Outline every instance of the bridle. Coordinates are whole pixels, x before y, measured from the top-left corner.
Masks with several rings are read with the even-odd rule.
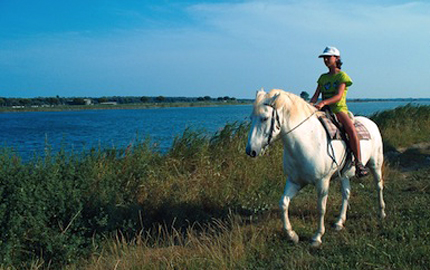
[[[273,138],[273,134],[275,127],[275,123],[276,121],[278,125],[278,129],[281,126],[278,113],[277,114],[277,109],[272,105],[266,105],[272,107],[273,111],[272,114],[271,125],[268,140],[268,145],[270,144]],[[318,112],[316,111],[315,111],[303,120],[297,125],[293,128],[285,133],[285,135],[288,135],[290,133],[291,133],[303,124],[308,120],[314,115]]]
[[[273,105],[266,105],[272,107],[273,110],[272,113],[271,123],[270,130],[268,137],[268,145],[270,144],[273,137],[273,133],[275,128],[275,121],[276,121],[278,125],[277,124],[278,129],[279,129],[281,125],[280,124],[279,116],[276,109]]]

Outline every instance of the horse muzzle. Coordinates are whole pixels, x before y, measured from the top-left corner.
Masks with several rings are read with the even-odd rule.
[[[249,156],[254,158],[257,157],[258,154],[257,151],[253,150],[249,145],[246,147],[246,154],[249,155]]]

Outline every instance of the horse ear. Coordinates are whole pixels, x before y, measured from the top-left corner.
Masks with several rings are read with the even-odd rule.
[[[275,108],[275,103],[280,94],[278,93],[276,93],[273,97],[267,98],[265,102],[264,103],[265,105],[270,106],[274,108]]]
[[[261,89],[256,92],[256,97],[257,97],[264,94],[265,96],[266,92],[264,90],[263,86]]]

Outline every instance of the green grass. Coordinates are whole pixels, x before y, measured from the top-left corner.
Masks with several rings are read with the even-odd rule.
[[[368,179],[358,183],[353,183],[353,193],[347,226],[343,233],[328,229],[321,249],[310,248],[309,241],[316,226],[316,196],[312,189],[308,189],[295,199],[291,208],[291,214],[293,225],[303,240],[297,246],[287,241],[280,228],[281,223],[274,205],[271,209],[258,214],[245,214],[233,213],[223,220],[216,219],[201,225],[192,225],[181,231],[169,225],[156,227],[139,235],[135,241],[127,242],[120,238],[114,241],[109,241],[100,252],[93,254],[81,267],[86,269],[263,269],[425,269],[430,263],[429,257],[430,247],[428,243],[430,217],[429,210],[423,213],[422,206],[430,203],[429,187],[422,184],[430,181],[428,169],[415,173],[403,180],[398,179],[396,170],[389,173],[385,195],[389,216],[382,224],[377,217],[376,198],[373,186]],[[327,224],[333,223],[340,203],[339,183],[334,183],[328,206]],[[76,264],[68,269],[79,268]]]
[[[376,194],[371,178],[353,179],[351,205],[345,230],[339,233],[329,229],[337,216],[341,201],[340,184],[335,181],[331,186],[326,217],[327,230],[321,249],[311,249],[309,242],[317,226],[316,194],[313,186],[306,187],[293,201],[290,208],[291,223],[302,240],[298,245],[291,244],[282,232],[278,204],[285,180],[282,171],[282,145],[278,142],[262,157],[251,159],[245,155],[248,124],[230,124],[210,138],[188,130],[176,139],[170,151],[164,155],[154,153],[146,141],[126,150],[93,151],[86,154],[67,154],[49,155],[24,164],[6,149],[0,156],[0,256],[2,269],[283,269],[330,269],[337,268],[376,269],[418,269],[428,267],[430,212],[425,206],[430,204],[430,168],[423,167],[417,171],[405,173],[401,170],[404,163],[401,157],[396,164],[387,163],[384,170],[387,219],[381,224],[377,214]],[[374,116],[381,128],[384,138],[392,148],[430,141],[425,137],[415,137],[405,132],[394,132],[390,126],[397,121],[388,114]],[[399,121],[420,126],[420,122],[415,120],[416,114],[405,114]],[[409,106],[404,110],[419,111],[421,119],[428,119],[430,112]]]
[[[382,131],[385,148],[387,150],[393,150],[393,148],[403,147],[422,142],[430,142],[430,106],[421,106],[407,105],[405,106],[399,107],[392,110],[384,111],[372,115],[371,117],[378,125]]]

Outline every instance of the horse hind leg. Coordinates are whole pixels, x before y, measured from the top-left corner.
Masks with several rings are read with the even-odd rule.
[[[335,230],[338,231],[342,230],[344,228],[344,224],[346,220],[346,215],[349,204],[350,192],[351,188],[350,187],[350,182],[349,178],[345,177],[341,178],[342,184],[342,203],[340,213],[338,218],[334,225]]]
[[[322,243],[322,236],[324,235],[325,231],[324,219],[326,211],[326,206],[328,194],[329,184],[329,179],[323,179],[316,185],[318,196],[318,208],[319,216],[318,225],[318,229],[312,239],[312,246],[315,247],[319,247]]]
[[[382,166],[382,162],[378,162],[377,164],[372,164],[373,162],[368,166],[373,176],[376,189],[378,193],[378,199],[379,215],[382,220],[386,217],[385,208],[385,203],[383,197],[383,187]]]

